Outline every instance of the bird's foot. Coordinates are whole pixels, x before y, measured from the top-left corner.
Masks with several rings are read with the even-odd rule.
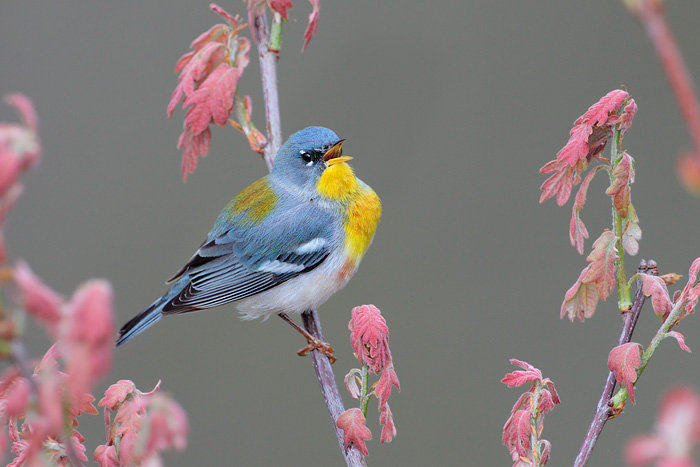
[[[279,316],[305,337],[309,344],[296,353],[301,356],[305,356],[309,351],[317,350],[327,357],[332,365],[336,360],[334,353],[334,349],[327,343],[317,338],[301,327],[285,313],[279,313],[278,316]]]
[[[317,350],[327,357],[330,361],[331,364],[335,363],[336,359],[334,355],[334,350],[331,345],[314,337],[309,335],[307,338],[309,344],[303,348],[297,351],[298,356],[305,356],[309,351]]]

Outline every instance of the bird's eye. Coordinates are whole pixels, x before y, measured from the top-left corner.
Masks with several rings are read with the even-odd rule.
[[[311,165],[312,161],[312,157],[309,153],[305,152],[301,152],[301,157],[302,159],[307,165]]]

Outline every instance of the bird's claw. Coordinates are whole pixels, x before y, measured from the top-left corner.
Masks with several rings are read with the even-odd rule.
[[[309,351],[317,350],[327,357],[330,361],[331,364],[335,363],[336,359],[334,355],[334,350],[331,345],[316,338],[308,339],[309,344],[305,347],[297,351],[298,356],[305,356]]]

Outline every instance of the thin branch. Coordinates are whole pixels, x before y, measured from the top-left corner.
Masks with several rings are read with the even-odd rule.
[[[681,296],[673,304],[672,308],[655,334],[651,341],[642,354],[640,360],[640,365],[637,371],[637,377],[634,383],[636,385],[646,368],[658,347],[663,340],[668,337],[671,330],[686,314],[684,303],[688,303]],[[611,402],[615,408],[625,402],[629,396],[626,388],[622,387],[613,397]],[[688,352],[691,350],[685,348]]]
[[[681,52],[669,27],[664,14],[664,2],[657,0],[628,0],[628,7],[644,27],[655,49],[675,95],[695,146],[694,154],[697,162],[700,157],[700,103],[690,74],[686,66]]]
[[[266,15],[263,9],[262,14],[250,16],[249,20],[252,36],[257,45],[265,104],[267,139],[267,144],[264,149],[263,157],[269,170],[273,169],[274,159],[281,145],[282,136],[277,81],[277,70],[278,52],[269,48],[270,36]]]
[[[264,150],[263,158],[271,171],[274,159],[281,145],[281,129],[276,67],[279,51],[279,46],[271,47],[267,19],[264,11],[260,14],[253,14],[250,9],[249,23],[253,38],[257,44],[265,104],[267,136],[268,143]],[[357,467],[366,466],[364,458],[356,448],[345,449],[341,428],[336,427],[336,420],[345,410],[330,362],[327,357],[314,349],[311,356],[324,400],[328,408],[330,418],[347,465],[351,467]],[[302,314],[303,323],[306,330],[318,339],[323,341],[322,330],[316,309],[311,309]],[[273,26],[273,38],[278,36],[277,28],[281,28],[282,21],[274,21]]]
[[[346,463],[348,467],[355,467],[366,466],[364,458],[360,452],[354,447],[346,449],[344,445],[342,430],[336,426],[335,422],[338,418],[345,410],[329,359],[317,350],[312,350],[311,356],[319,383],[338,442],[345,457]],[[312,335],[323,341],[324,339],[318,315],[315,309],[302,313],[302,318],[304,326]]]
[[[614,372],[610,371],[607,378],[593,418],[575,461],[573,467],[582,467],[587,465],[596,443],[607,420],[613,415],[609,403],[616,385]],[[623,327],[618,342],[618,346],[630,342],[631,338],[642,308],[646,298],[643,293],[641,280],[636,280],[636,290],[633,301],[632,309],[627,312],[622,312]],[[658,274],[656,267],[656,263],[650,260],[648,265],[643,259],[636,272],[639,273]]]

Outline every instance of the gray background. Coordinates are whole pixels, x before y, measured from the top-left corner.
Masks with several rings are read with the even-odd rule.
[[[312,124],[328,126],[344,138],[357,175],[377,190],[384,203],[384,216],[371,250],[350,285],[320,309],[327,340],[337,348],[336,374],[338,382],[354,364],[346,329],[351,307],[365,303],[379,305],[391,328],[391,347],[403,390],[390,398],[399,436],[390,445],[380,445],[377,406],[370,406],[370,465],[510,465],[508,454],[500,442],[502,426],[521,391],[499,384],[512,356],[530,362],[554,381],[564,403],[547,417],[543,437],[553,442],[552,465],[571,464],[583,437],[606,374],[606,355],[617,339],[620,323],[613,295],[586,324],[558,320],[563,295],[587,263],[569,244],[567,231],[572,206],[539,205],[540,168],[565,144],[572,121],[610,90],[625,85],[640,107],[623,145],[636,160],[637,177],[632,196],[644,230],[639,257],[657,259],[663,270],[685,274],[699,251],[697,214],[700,203],[683,191],[675,175],[675,154],[691,145],[671,93],[644,32],[619,1],[322,2],[319,32],[306,52],[299,53],[310,4],[297,0],[286,28],[279,76],[284,135]],[[11,257],[24,259],[52,286],[67,295],[87,277],[104,277],[113,282],[119,326],[166,290],[163,282],[189,258],[226,202],[267,170],[234,129],[214,129],[211,151],[185,185],[180,181],[180,152],[175,149],[183,112],[168,121],[164,112],[177,79],[172,68],[194,38],[219,20],[202,1],[137,2],[4,0],[0,6],[0,93],[23,92],[36,101],[45,151],[41,167],[25,177],[26,188],[5,229]],[[341,461],[310,361],[294,355],[303,340],[280,320],[241,322],[231,306],[164,320],[115,354],[113,371],[98,390],[119,379],[133,379],[144,391],[160,380],[190,414],[191,431],[187,452],[165,455],[166,465],[340,465]],[[637,389],[638,402],[606,427],[590,466],[621,465],[621,446],[631,435],[650,430],[660,394],[679,380],[699,386],[697,355],[700,345],[697,317],[680,326],[694,354],[683,353],[674,342],[665,341]],[[694,75],[700,77],[698,52],[700,2],[669,2],[668,16]],[[602,194],[607,185],[602,175],[593,183],[583,218],[594,240],[609,223],[609,201]],[[255,121],[264,126],[257,63],[253,60],[240,85],[253,99]],[[647,306],[634,339],[646,345],[659,323]],[[81,422],[91,452],[103,437],[101,416]],[[42,330],[34,329],[27,338],[32,354],[38,357],[48,345]],[[222,3],[232,13],[245,14],[245,5],[237,1]],[[14,119],[11,110],[1,107],[1,120]],[[630,271],[639,258],[627,260]]]

